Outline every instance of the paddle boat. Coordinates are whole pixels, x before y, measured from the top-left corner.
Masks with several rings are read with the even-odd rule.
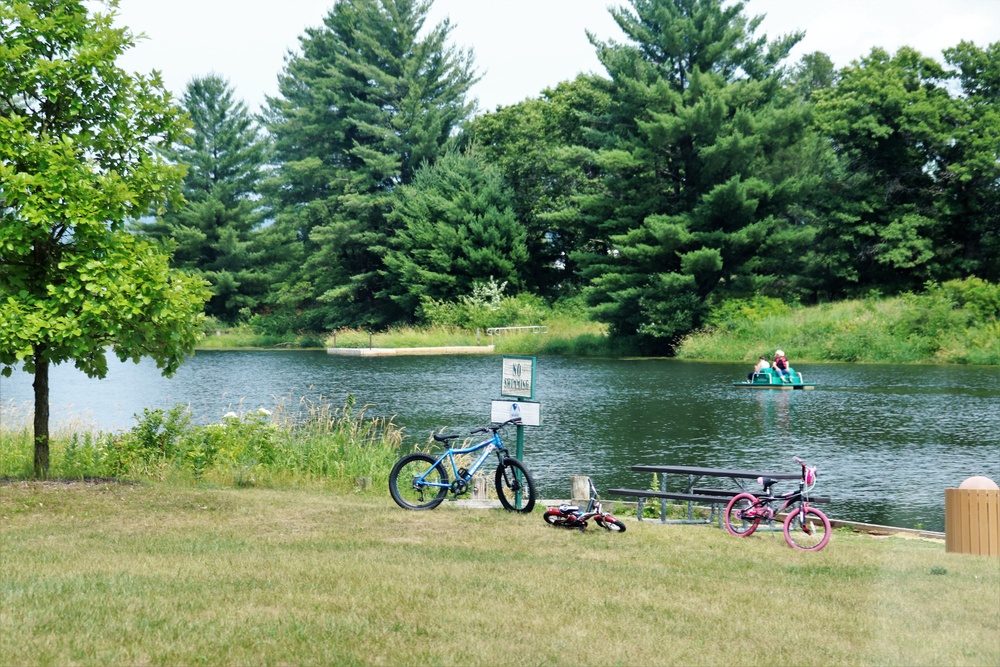
[[[767,368],[752,374],[750,380],[732,383],[734,387],[787,390],[811,390],[815,388],[815,383],[805,383],[800,373],[789,367],[788,372],[784,378],[771,368]]]

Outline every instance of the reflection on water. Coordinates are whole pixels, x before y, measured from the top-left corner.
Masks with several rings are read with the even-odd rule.
[[[973,475],[985,475],[1000,482],[1000,371],[994,368],[837,365],[795,366],[818,388],[813,391],[766,391],[731,386],[746,375],[746,365],[653,360],[586,360],[543,357],[538,359],[536,399],[541,402],[542,427],[525,431],[526,460],[536,474],[543,497],[566,497],[571,474],[590,474],[600,490],[614,486],[649,487],[652,478],[629,470],[634,464],[679,464],[795,471],[794,455],[821,469],[816,492],[834,499],[828,510],[833,517],[942,531],[944,490]],[[442,427],[471,429],[489,419],[490,399],[499,398],[501,363],[500,357],[394,357],[365,359],[329,356],[321,352],[200,352],[170,380],[162,378],[153,363],[114,364],[106,381],[89,380],[65,364],[52,370],[52,421],[87,421],[105,430],[128,428],[142,409],[187,404],[201,421],[218,420],[225,412],[325,396],[339,403],[351,392],[373,415],[394,416],[412,443],[425,441],[429,433]],[[31,378],[22,373],[0,381],[0,400],[8,426],[15,408],[31,400]]]

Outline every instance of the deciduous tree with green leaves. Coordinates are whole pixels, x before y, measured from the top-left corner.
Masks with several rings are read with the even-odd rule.
[[[165,374],[173,374],[200,336],[201,309],[209,295],[202,281],[170,269],[167,256],[152,245],[131,235],[125,226],[174,194],[183,174],[180,168],[157,157],[154,148],[178,140],[185,127],[183,112],[172,103],[158,76],[131,75],[118,67],[115,60],[134,43],[130,32],[112,24],[117,2],[107,2],[108,12],[90,14],[84,0],[1,0],[0,5],[0,329],[0,365],[7,376],[17,367],[34,375],[34,473],[45,477],[49,462],[49,368],[69,361],[91,377],[105,377],[108,350],[122,360],[152,357]]]
[[[952,138],[942,150],[948,166],[946,178],[940,179],[946,190],[944,207],[947,213],[944,247],[939,248],[941,262],[945,264],[943,275],[951,277],[978,276],[995,284],[1000,281],[1000,163],[1000,40],[982,48],[970,42],[962,42],[944,53],[947,64],[955,68],[955,75],[961,86],[961,97],[955,102],[958,110],[953,119]]]
[[[588,227],[581,219],[581,209],[573,204],[587,194],[601,191],[599,185],[590,179],[592,153],[581,147],[588,120],[601,116],[608,103],[608,93],[592,83],[593,75],[582,75],[542,92],[540,96],[475,117],[462,137],[480,157],[499,168],[513,195],[514,210],[527,232],[528,254],[527,286],[532,292],[549,297],[560,296],[578,289],[581,281],[573,256],[591,240],[583,231]]]
[[[840,190],[815,246],[827,267],[826,281],[839,285],[839,297],[850,292],[850,284],[863,291],[875,289],[890,293],[918,289],[928,280],[956,277],[943,272],[942,256],[955,253],[948,238],[944,193],[953,167],[945,154],[967,128],[955,126],[959,109],[946,87],[948,75],[942,65],[906,46],[893,55],[878,47],[839,72],[837,85],[814,93],[816,126],[830,140],[844,171],[840,178]]]

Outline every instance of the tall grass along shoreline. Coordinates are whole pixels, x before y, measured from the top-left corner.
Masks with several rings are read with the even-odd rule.
[[[365,406],[358,406],[352,394],[339,407],[325,397],[313,400],[284,398],[273,413],[263,409],[228,414],[215,424],[195,424],[187,406],[142,411],[131,430],[115,432],[96,432],[78,427],[54,429],[51,438],[50,478],[59,479],[111,478],[126,480],[148,480],[244,487],[250,486],[319,485],[333,489],[352,489],[361,477],[369,484],[386,485],[389,471],[402,441],[402,430],[389,419],[367,416]],[[20,426],[11,426],[12,407],[1,406],[6,416],[4,428],[0,429],[0,477],[28,479],[33,475],[33,442],[29,420],[20,419]]]
[[[804,308],[789,306],[776,299],[759,298],[729,302],[712,314],[705,329],[689,336],[678,346],[677,357],[691,359],[739,361],[753,361],[761,354],[773,354],[775,349],[794,350],[795,359],[808,362],[908,363],[998,365],[1000,361],[1000,287],[974,279],[931,286],[925,294],[845,301]]]

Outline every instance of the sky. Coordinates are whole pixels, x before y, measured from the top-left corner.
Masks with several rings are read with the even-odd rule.
[[[299,40],[307,27],[319,27],[335,0],[119,0],[119,23],[147,36],[119,62],[128,70],[147,73],[155,68],[162,73],[166,87],[180,97],[191,78],[214,73],[226,78],[251,112],[258,111],[268,95],[277,95],[277,80],[289,51],[298,52]],[[516,103],[583,72],[604,73],[587,36],[588,29],[599,39],[622,41],[624,36],[607,11],[609,5],[621,5],[623,0],[434,0],[428,19],[429,26],[450,17],[453,45],[473,51],[481,80],[472,90],[481,112]],[[966,40],[983,47],[1000,40],[1000,0],[749,0],[745,14],[766,16],[758,32],[772,39],[801,29],[806,35],[790,56],[793,63],[807,53],[823,51],[840,67],[868,54],[875,45],[892,53],[907,45],[943,63],[942,50]]]

